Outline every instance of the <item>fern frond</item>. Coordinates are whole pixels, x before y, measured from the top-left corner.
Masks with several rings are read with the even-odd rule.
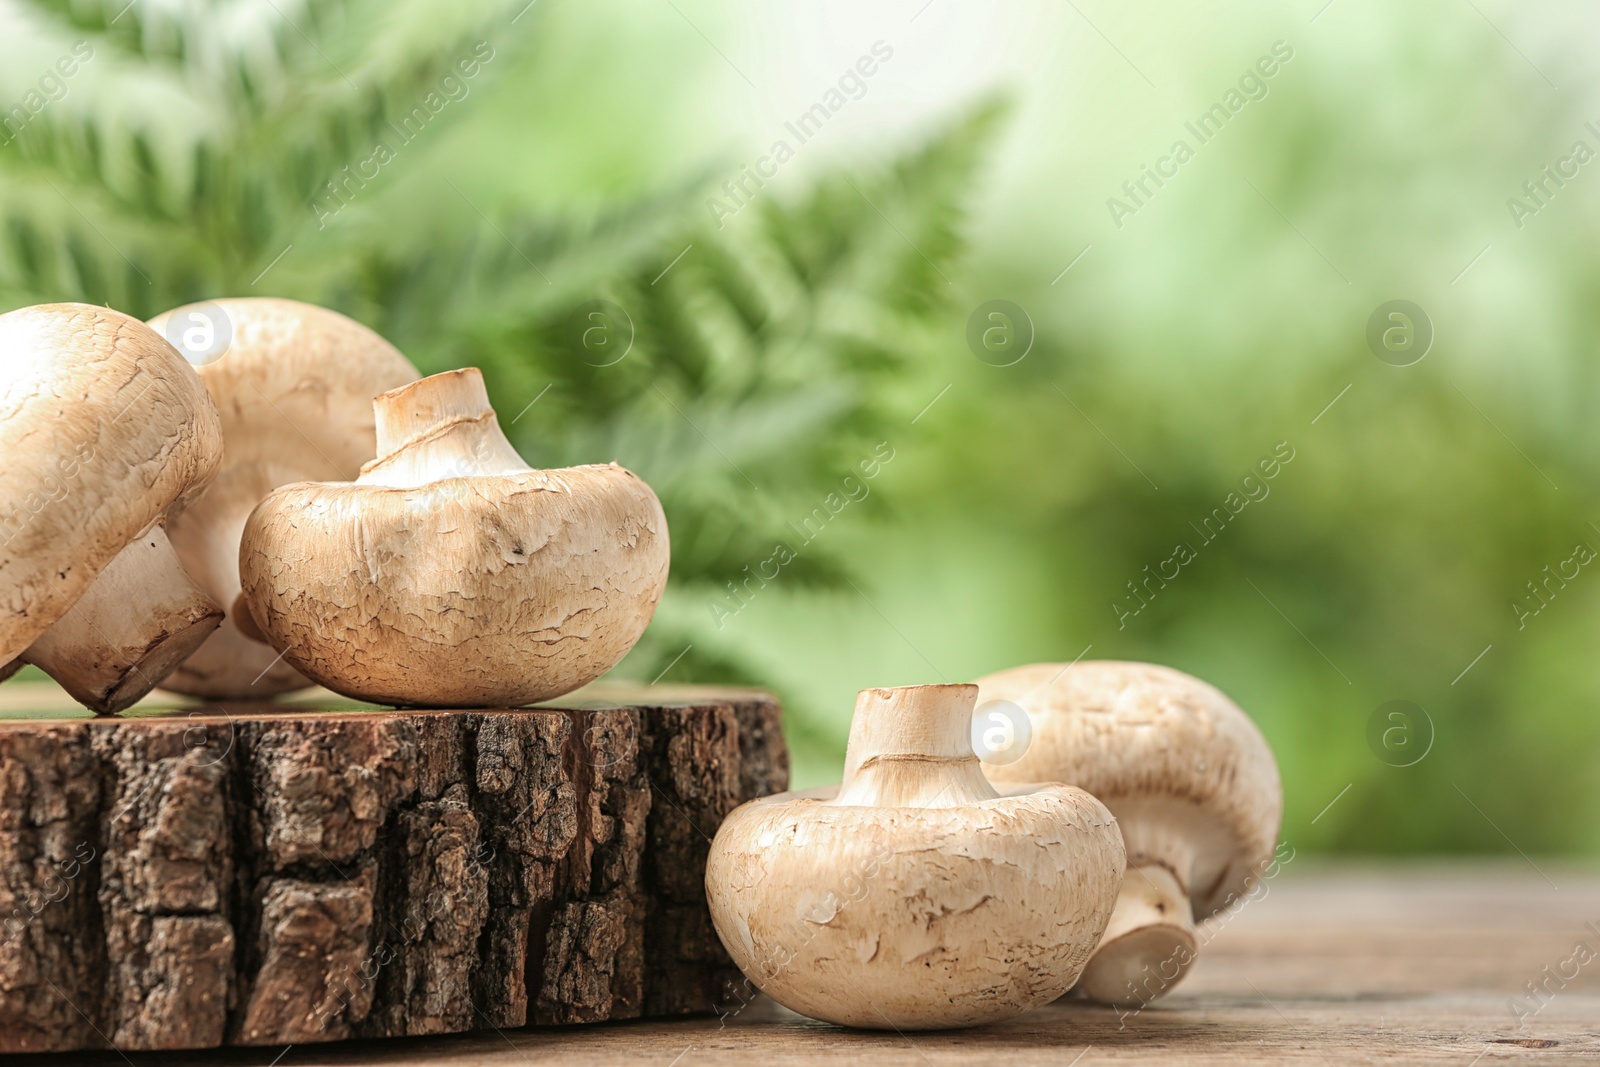
[[[920,324],[949,305],[955,293],[949,278],[960,255],[964,200],[1004,107],[989,103],[962,117],[922,146],[876,171],[835,173],[794,201],[767,200],[720,230],[705,224],[667,236],[627,273],[577,299],[531,308],[534,320],[471,328],[477,357],[491,377],[518,384],[496,392],[497,408],[517,414],[537,395],[539,403],[507,428],[524,453],[551,464],[616,460],[644,475],[661,497],[674,533],[673,589],[697,602],[747,575],[781,543],[800,544],[795,523],[825,501],[904,417],[888,386],[914,373],[922,352]],[[620,310],[632,341],[625,357],[611,364],[584,349],[573,325],[596,298]],[[850,568],[820,539],[783,568],[790,587],[842,585]],[[691,641],[698,614],[679,627],[667,613],[627,669],[647,678]],[[548,292],[522,270],[516,286]],[[861,507],[878,508],[880,499],[870,495]]]
[[[783,569],[789,588],[839,585],[852,575],[832,541],[805,537],[805,525],[905,417],[895,386],[920,372],[927,330],[953,299],[965,198],[1002,108],[984,105],[882,167],[829,173],[793,199],[764,196],[718,228],[701,211],[706,182],[686,184],[581,217],[528,215],[517,190],[463,186],[459,167],[444,168],[442,129],[466,109],[448,99],[487,88],[538,19],[518,19],[526,0],[470,0],[444,8],[424,0],[138,0],[32,0],[32,11],[95,50],[68,99],[40,110],[0,153],[0,300],[9,306],[67,298],[109,304],[142,318],[184,302],[248,292],[270,267],[270,291],[336,307],[376,327],[426,370],[482,365],[506,430],[529,459],[545,467],[614,459],[640,472],[660,494],[673,532],[674,562],[668,604],[625,670],[648,679],[691,643],[700,649],[683,662],[702,678],[751,679],[752,667],[696,638],[710,622],[704,605],[785,542],[805,546]],[[405,154],[405,181],[427,211],[396,228],[380,150]],[[852,507],[869,512],[883,505],[876,492]]]

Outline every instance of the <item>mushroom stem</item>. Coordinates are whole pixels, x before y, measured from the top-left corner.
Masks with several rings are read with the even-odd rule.
[[[242,592],[236,596],[227,615],[241,636],[253,642],[270,646],[266,637],[256,624],[250,609],[247,599]]]
[[[508,474],[531,469],[507,440],[490,405],[480,370],[466,368],[434,375],[381,394],[374,399],[377,458],[363,467],[357,483],[402,488],[415,487],[447,478]]]
[[[957,684],[868,689],[859,694],[847,748],[842,784],[832,805],[953,808],[999,797],[986,778],[971,746],[971,721],[978,690],[974,684]]]
[[[268,699],[279,693],[312,684],[291,667],[256,628],[240,590],[238,546],[245,522],[255,502],[249,494],[228,491],[240,488],[228,476],[237,476],[240,467],[223,474],[202,502],[207,514],[196,522],[193,509],[185,511],[168,535],[193,581],[225,609],[227,616],[211,636],[176,668],[161,685],[173,691],[213,699]]]
[[[111,714],[128,707],[150,691],[201,644],[222,621],[223,611],[188,579],[161,526],[155,525],[120,551],[101,571],[71,609],[29,647],[21,658],[47,672],[76,699],[100,714]]]
[[[1197,940],[1188,891],[1171,869],[1162,863],[1152,862],[1126,868],[1120,892],[1102,940],[1081,976],[1078,989],[1094,1001],[1123,1006],[1143,1006],[1166,992],[1186,974],[1197,955]]]

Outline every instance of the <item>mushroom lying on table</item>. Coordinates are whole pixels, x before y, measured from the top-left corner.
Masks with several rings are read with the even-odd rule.
[[[974,1025],[1015,1015],[1062,996],[1073,984],[1108,921],[1122,877],[1124,852],[1115,822],[1102,804],[1080,789],[1057,784],[1030,786],[1003,796],[986,780],[972,751],[970,732],[977,686],[930,685],[862,691],[852,724],[842,784],[834,789],[774,795],[735,808],[718,831],[707,862],[706,888],[714,924],[726,949],[750,981],[781,1004],[817,1019],[863,1028],[922,1029]]]
[[[177,554],[196,583],[229,611],[227,620],[163,682],[164,689],[217,699],[262,698],[312,684],[259,637],[240,601],[239,554],[241,536],[248,515],[274,488],[297,481],[352,479],[376,453],[373,396],[418,379],[419,373],[399,351],[367,327],[331,310],[284,299],[242,298],[185,306],[153,318],[149,325],[180,344],[191,329],[212,345],[188,354],[218,408],[225,445],[222,467],[209,489],[167,526]]]
[[[353,483],[301,483],[276,489],[251,514],[243,535],[239,570],[253,623],[296,669],[332,690],[372,702],[420,706],[514,706],[559,696],[593,680],[617,663],[642,635],[666,583],[670,554],[665,516],[655,495],[641,479],[615,464],[538,471],[529,467],[507,441],[490,406],[479,370],[471,368],[438,374],[381,395],[375,399],[377,456]]]
[[[194,370],[161,336],[124,314],[79,303],[29,307],[0,316],[0,525],[0,661],[6,674],[22,662],[34,663],[58,681],[73,697],[101,714],[118,711],[142,697],[211,633],[224,615],[219,607],[187,578],[162,527],[163,516],[179,510],[210,482],[222,457],[222,437],[216,409]]]
[[[996,784],[1045,780],[1073,783],[1102,800],[1117,818],[1126,847],[1127,869],[1115,912],[1078,988],[1092,1000],[1121,1005],[1141,1005],[1168,991],[1188,970],[1198,951],[1195,922],[1227,909],[1243,897],[1272,862],[1282,809],[1281,784],[1273,755],[1255,724],[1222,693],[1198,679],[1169,668],[1141,663],[1092,661],[1073,664],[1036,664],[979,678],[982,701],[1010,701],[1028,713],[1034,740],[1019,761],[984,769]]]

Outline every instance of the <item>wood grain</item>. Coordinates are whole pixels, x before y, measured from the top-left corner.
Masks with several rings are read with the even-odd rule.
[[[1001,1025],[969,1031],[910,1034],[853,1032],[809,1022],[760,1000],[729,1018],[703,1017],[572,1027],[492,1031],[471,1035],[174,1055],[98,1053],[71,1057],[72,1067],[269,1067],[544,1067],[548,1065],[691,1067],[757,1063],[780,1067],[828,1063],[915,1067],[954,1065],[1085,1067],[1116,1063],[1225,1065],[1398,1063],[1490,1067],[1506,1064],[1600,1063],[1600,959],[1589,963],[1521,1027],[1508,1004],[1584,938],[1600,948],[1586,924],[1600,925],[1600,870],[1540,866],[1558,889],[1524,864],[1443,864],[1379,867],[1319,867],[1303,856],[1213,935],[1191,974],[1170,997],[1135,1015],[1066,1000]],[[11,1060],[21,1067],[59,1067],[67,1058],[32,1055]]]
[[[232,704],[181,709],[143,706],[135,717],[94,719],[15,713],[0,724],[0,1052],[101,1048],[136,1050],[294,1044],[705,1012],[737,976],[710,927],[702,886],[709,837],[738,802],[784,788],[788,767],[775,700],[755,690],[666,689],[591,691],[549,707],[493,711],[409,711]]]

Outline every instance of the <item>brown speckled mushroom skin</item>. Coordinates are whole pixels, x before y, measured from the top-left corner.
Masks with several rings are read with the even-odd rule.
[[[194,370],[162,337],[128,315],[79,303],[29,307],[0,316],[0,524],[0,663],[19,657],[45,667],[79,700],[104,713],[131,704],[217,625],[222,611],[184,578],[159,523],[163,516],[188,504],[214,476],[222,455],[221,429],[214,406]],[[110,602],[96,603],[95,580],[117,560],[117,590],[101,589]]]
[[[967,684],[867,690],[860,693],[841,787],[783,794],[747,803],[730,814],[714,840],[706,872],[707,893],[718,935],[749,981],[781,1004],[814,1018],[860,1028],[907,1030],[977,1025],[1019,1014],[1063,995],[1073,985],[1105,928],[1122,881],[1124,854],[1116,823],[1104,805],[1080,789],[1061,785],[1030,786],[1002,796],[984,779],[970,745],[970,723],[976,688]]]
[[[1204,919],[1239,901],[1272,860],[1282,814],[1282,791],[1277,767],[1265,739],[1250,718],[1217,689],[1187,674],[1161,666],[1134,662],[1091,661],[1072,664],[1034,664],[979,678],[980,702],[1009,699],[1029,713],[1034,737],[1022,759],[1004,766],[986,766],[985,773],[994,782],[1062,781],[1081,787],[1104,802],[1117,818],[1127,847],[1129,888],[1154,899],[1170,874],[1191,903],[1193,921]],[[1136,874],[1151,870],[1151,880]]]
[[[256,626],[296,669],[336,692],[380,703],[422,706],[514,706],[557,697],[593,680],[615,665],[641,636],[665,587],[670,557],[666,520],[656,496],[640,478],[614,464],[534,471],[505,443],[475,368],[434,376],[379,398],[379,456],[354,483],[305,483],[279,488],[258,506],[245,527],[240,562],[245,598]]]
[[[240,539],[247,515],[274,488],[297,481],[350,481],[376,453],[373,396],[418,379],[418,371],[399,351],[372,330],[334,311],[295,301],[273,298],[232,298],[208,303],[227,317],[232,339],[223,354],[196,369],[218,408],[225,444],[223,466],[210,488],[167,527],[172,544],[196,583],[230,612],[227,621],[163,682],[165,688],[190,695],[221,699],[262,698],[312,684],[263,641],[252,638],[249,622],[235,607],[241,591],[238,569]],[[149,324],[160,332],[198,304],[157,315]]]

